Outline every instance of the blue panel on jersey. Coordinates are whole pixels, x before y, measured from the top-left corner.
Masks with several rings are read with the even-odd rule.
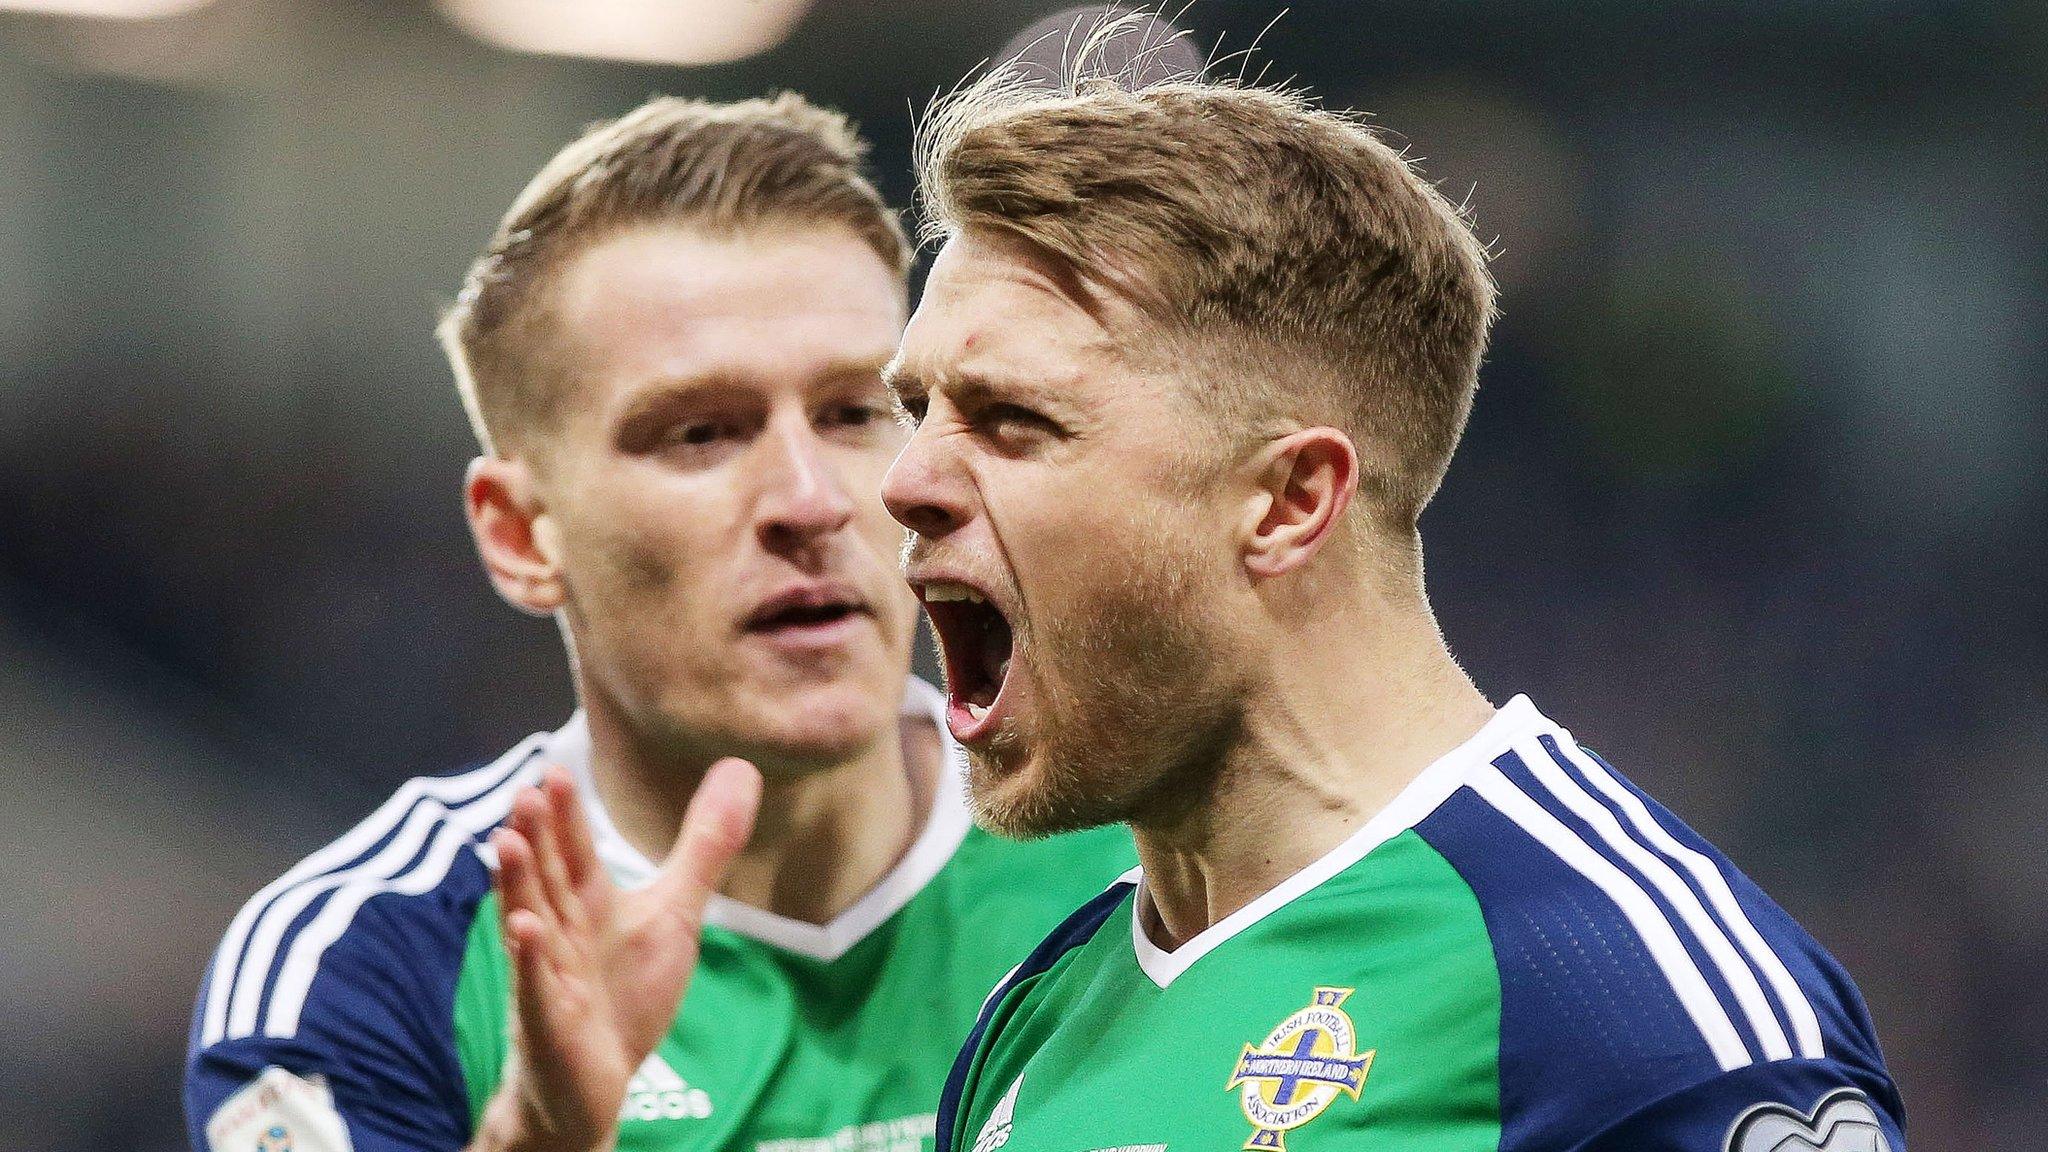
[[[1136,886],[1132,883],[1119,881],[1089,901],[1053,930],[988,997],[970,1034],[955,1061],[944,1086],[936,1120],[936,1152],[951,1152],[952,1134],[974,1057],[998,1008],[1010,991],[1026,980],[1043,974],[1068,952],[1087,942]]]
[[[531,754],[489,772],[495,762],[473,765],[441,778],[447,780],[480,775],[485,781],[451,803],[444,797],[415,796],[409,805],[388,812],[381,809],[364,824],[382,826],[382,832],[351,856],[334,860],[316,877],[307,877],[311,882],[348,873],[373,860],[400,836],[416,812],[426,805],[444,806],[447,811],[459,810],[490,796],[531,762]],[[222,985],[230,991],[248,979],[255,979],[259,994],[259,1014],[267,1014],[277,975],[274,953],[262,953],[265,971],[244,973],[241,967],[250,961],[246,939],[240,954],[214,957],[214,968],[227,967],[228,979]],[[325,891],[292,917],[280,939],[290,941],[317,915],[332,894]],[[294,890],[290,887],[280,890],[257,908],[261,920]],[[432,836],[426,837],[398,872],[412,868],[432,847]],[[208,972],[208,985],[212,985],[213,973]]]
[[[1577,815],[1523,764],[1519,756],[1511,753],[1494,762],[1501,772],[1607,862],[1628,877],[1654,904],[1662,918],[1667,922],[1742,1039],[1750,1060],[1765,1059],[1761,1035],[1751,1024],[1732,989],[1728,973],[1717,963],[1674,905],[1650,878],[1611,844],[1589,823]],[[1737,963],[1754,978],[1757,974],[1737,952]],[[1556,747],[1549,736],[1543,736],[1542,743],[1556,756]],[[1597,791],[1587,787],[1588,792],[1598,799]],[[1699,893],[1687,886],[1697,900]]]
[[[222,1102],[270,1066],[325,1078],[347,1123],[357,1152],[459,1152],[469,1138],[469,1101],[454,1043],[452,1002],[468,934],[477,906],[490,887],[489,871],[470,847],[462,848],[443,881],[420,896],[381,892],[363,904],[342,934],[321,956],[294,1036],[276,1039],[259,1033],[198,1048],[207,1004],[203,993],[194,1020],[185,1087],[187,1119],[193,1148],[205,1150],[204,1126]]]
[[[1885,1064],[1868,1009],[1847,970],[1784,910],[1705,839],[1589,749],[1579,747],[1645,804],[1655,820],[1678,842],[1710,858],[1727,880],[1734,896],[1755,928],[1795,979],[1818,1016],[1826,1055],[1847,1066],[1875,1072],[1870,1090],[1876,1103],[1903,1123],[1903,1104],[1884,1072]]]
[[[1477,898],[1491,938],[1502,987],[1500,1065],[1503,1152],[1571,1147],[1577,1137],[1680,1087],[1719,1073],[1718,1064],[1635,930],[1605,893],[1468,788],[1462,788],[1414,829],[1461,874]]]
[[[1764,1000],[1797,1056],[1799,1047],[1795,1021],[1774,990],[1770,978],[1728,924],[1711,894],[1691,870],[1635,827],[1631,814],[1601,790],[1575,758],[1565,753],[1554,738],[1546,734],[1539,739],[1555,763],[1571,779],[1603,805],[1637,844],[1668,865],[1703,909],[1708,910],[1764,993]],[[1708,859],[1724,881],[1740,875],[1731,863],[1685,827],[1685,838],[1674,834],[1684,826],[1672,814],[1646,797],[1590,750],[1576,744],[1573,750],[1597,763],[1615,782],[1624,786],[1640,799],[1658,825],[1684,844],[1689,836],[1695,850]],[[1742,1014],[1735,1015],[1753,1054],[1762,1055],[1761,1040]],[[1673,911],[1658,892],[1660,905]],[[1724,999],[1732,1014],[1738,1006]],[[1777,944],[1766,937],[1766,943],[1775,949]],[[1755,916],[1750,916],[1752,927],[1757,927]],[[1738,887],[1730,882],[1731,893]]]

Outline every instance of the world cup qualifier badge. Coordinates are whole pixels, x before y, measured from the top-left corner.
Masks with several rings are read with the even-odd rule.
[[[1281,1021],[1257,1047],[1246,1044],[1226,1087],[1239,1091],[1242,1110],[1255,1128],[1243,1149],[1285,1151],[1284,1134],[1316,1119],[1344,1093],[1357,1101],[1376,1051],[1357,1052],[1354,1024],[1341,1006],[1354,990],[1349,988],[1317,987],[1309,1004]]]

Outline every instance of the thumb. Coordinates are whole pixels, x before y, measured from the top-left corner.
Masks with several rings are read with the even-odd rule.
[[[677,839],[654,882],[664,905],[686,911],[693,922],[701,922],[701,915],[710,895],[720,887],[732,862],[750,839],[761,796],[762,780],[757,768],[745,760],[729,757],[714,762],[688,805]]]

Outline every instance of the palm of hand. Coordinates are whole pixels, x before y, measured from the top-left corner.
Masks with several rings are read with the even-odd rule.
[[[634,891],[620,890],[597,860],[572,782],[556,768],[518,798],[505,826],[496,834],[503,933],[515,977],[514,1065],[505,1080],[516,1096],[517,1128],[550,1148],[600,1148],[610,1144],[632,1075],[671,1026],[699,955],[699,937],[705,904],[748,835],[759,790],[758,775],[742,761],[715,764],[691,804],[675,847],[652,883]]]

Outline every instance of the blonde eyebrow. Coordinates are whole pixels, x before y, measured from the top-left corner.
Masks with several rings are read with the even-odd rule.
[[[900,354],[883,365],[880,374],[883,385],[891,394],[900,398],[907,393],[913,395],[926,395],[932,390],[933,382],[926,375],[907,367]],[[942,383],[947,377],[943,372],[937,376]]]
[[[732,385],[745,386],[756,382],[756,377],[745,370],[736,371],[728,367],[716,366],[701,371],[680,373],[657,373],[638,382],[638,386],[651,393],[677,394],[708,387]],[[811,376],[815,380],[839,380],[852,377],[883,374],[892,359],[873,355],[840,358],[824,364]]]
[[[890,365],[894,363],[894,354],[883,356],[859,356],[842,358],[827,364],[817,374],[817,378],[832,379],[857,376],[885,375]]]

